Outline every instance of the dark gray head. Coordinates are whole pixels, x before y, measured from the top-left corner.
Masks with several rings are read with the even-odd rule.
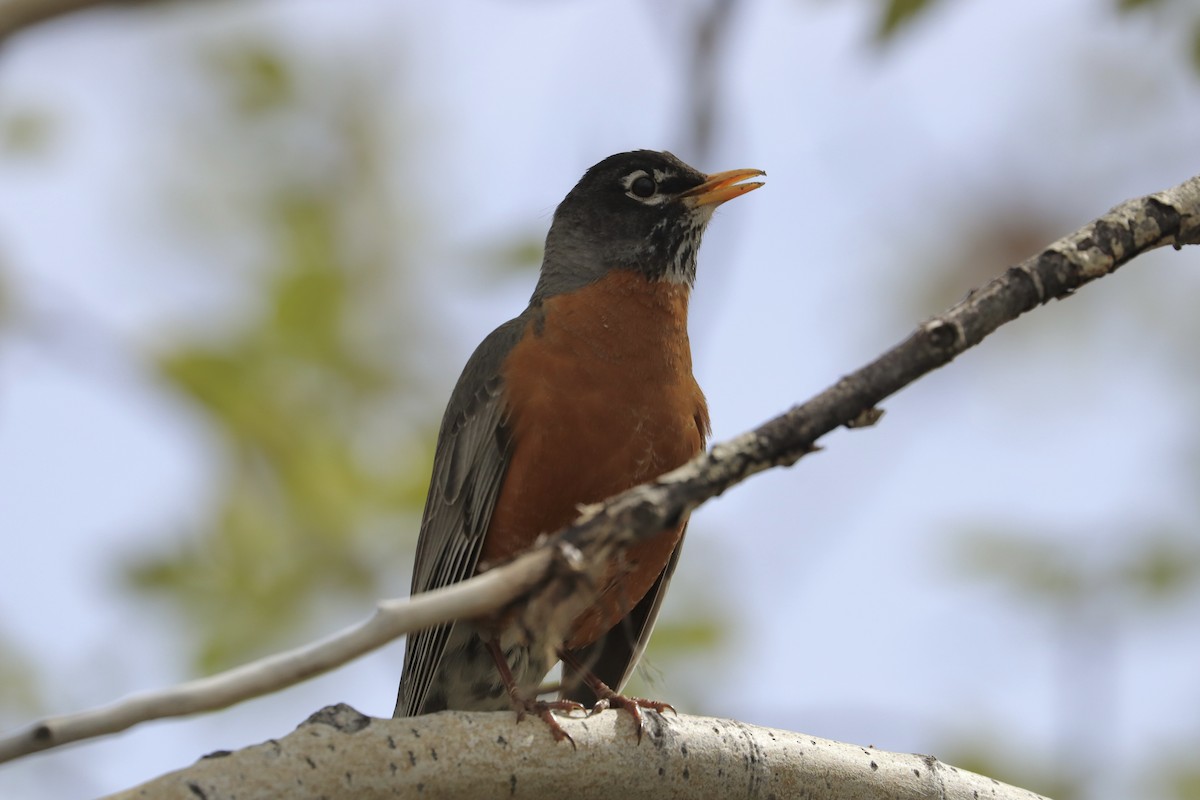
[[[535,303],[554,295],[573,291],[598,280],[614,269],[634,271],[652,279],[693,285],[696,269],[696,255],[702,234],[717,205],[761,186],[759,182],[737,183],[747,178],[766,174],[759,170],[744,169],[705,175],[666,152],[640,150],[610,156],[588,170],[556,210],[547,238],[542,271],[532,299]]]

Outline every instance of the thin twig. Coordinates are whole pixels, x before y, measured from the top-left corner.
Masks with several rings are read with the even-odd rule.
[[[216,710],[281,689],[329,671],[382,646],[404,634],[457,618],[479,616],[503,605],[535,586],[552,560],[552,550],[543,549],[465,582],[414,597],[380,602],[370,619],[325,639],[214,675],[164,689],[135,694],[106,706],[74,714],[47,718],[0,740],[0,763],[42,750],[122,731],[140,722]]]

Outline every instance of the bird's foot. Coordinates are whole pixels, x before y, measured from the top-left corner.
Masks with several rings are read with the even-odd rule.
[[[585,710],[584,706],[576,702],[562,699],[550,701],[542,701],[525,696],[514,677],[497,639],[491,638],[486,641],[486,647],[492,656],[502,683],[517,714],[518,723],[530,714],[536,715],[546,723],[556,742],[566,740],[571,742],[573,748],[577,749],[577,745],[572,738],[555,719],[552,712],[557,711],[568,713]]]
[[[637,739],[640,744],[645,728],[641,709],[649,709],[661,713],[667,710],[677,714],[676,710],[668,703],[637,697],[621,695],[601,683],[600,686],[608,692],[598,691],[597,694],[600,698],[590,711],[589,716],[610,708],[626,710],[633,718],[637,729]]]
[[[568,714],[577,711],[584,711],[585,707],[577,702],[565,700],[559,700],[547,701],[512,698],[517,714],[518,723],[528,715],[535,715],[545,722],[556,742],[566,740],[570,742],[573,748],[578,749],[575,741],[562,727],[552,713],[556,711]]]
[[[641,698],[622,695],[613,689],[601,679],[571,651],[564,649],[559,649],[558,654],[565,667],[570,667],[591,690],[598,700],[590,711],[589,716],[596,714],[608,708],[624,708],[633,718],[636,726],[638,743],[640,744],[645,728],[641,709],[648,709],[661,713],[667,709],[676,714],[676,710],[668,703]]]

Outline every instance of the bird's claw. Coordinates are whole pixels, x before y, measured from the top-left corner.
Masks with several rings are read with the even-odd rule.
[[[576,711],[584,711],[585,707],[581,704],[573,701],[565,700],[542,701],[538,700],[527,700],[516,709],[518,724],[528,715],[536,715],[547,725],[556,742],[569,741],[574,749],[578,749],[576,743],[555,718],[553,712],[558,711],[569,715]]]
[[[591,716],[609,708],[621,708],[625,710],[633,717],[637,731],[637,739],[640,744],[645,728],[641,709],[649,709],[661,713],[668,710],[677,715],[676,709],[668,703],[643,698],[626,696],[614,692],[600,698],[587,715]]]

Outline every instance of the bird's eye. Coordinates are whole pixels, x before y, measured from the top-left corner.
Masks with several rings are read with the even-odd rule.
[[[629,191],[638,198],[648,198],[654,194],[657,188],[655,181],[646,175],[642,175],[634,179],[629,186]]]

